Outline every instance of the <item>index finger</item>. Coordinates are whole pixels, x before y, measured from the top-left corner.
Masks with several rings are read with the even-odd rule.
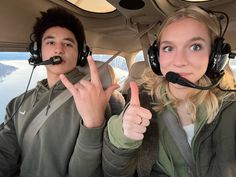
[[[98,70],[96,65],[94,61],[91,56],[88,56],[87,59],[89,65],[91,80],[91,82],[98,86],[101,86],[101,83]]]

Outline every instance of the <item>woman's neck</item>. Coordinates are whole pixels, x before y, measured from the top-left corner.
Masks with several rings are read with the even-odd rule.
[[[197,93],[198,91],[198,90],[191,88],[183,86],[181,86],[177,84],[175,84],[169,83],[169,89],[172,95],[178,100],[184,100],[188,97],[192,95]]]
[[[183,126],[189,125],[193,123],[192,116],[191,118],[192,114],[191,116],[191,111],[186,108],[184,104],[185,103],[180,103],[176,108],[176,110],[179,116],[182,127]]]
[[[192,95],[193,95],[200,91],[198,90],[182,86],[175,84],[171,84],[170,82],[169,87],[169,89],[172,95],[178,100],[178,104],[176,108],[176,110],[179,116],[182,126],[186,126],[187,125],[192,124],[194,119],[193,118],[194,114],[192,111],[194,110],[189,110],[191,109],[186,106],[186,99],[187,99]]]

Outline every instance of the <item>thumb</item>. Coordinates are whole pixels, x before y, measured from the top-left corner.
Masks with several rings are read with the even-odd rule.
[[[136,82],[132,81],[130,83],[131,92],[131,96],[130,103],[132,105],[140,106],[139,94],[139,90],[137,85]]]
[[[114,84],[110,86],[105,90],[105,92],[107,100],[108,101],[109,101],[111,96],[114,91],[115,90],[119,88],[119,85],[118,84]]]

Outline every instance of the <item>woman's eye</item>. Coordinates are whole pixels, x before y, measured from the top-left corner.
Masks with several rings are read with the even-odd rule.
[[[201,50],[202,46],[199,44],[194,44],[189,48],[193,51],[197,51]]]
[[[161,49],[165,52],[169,52],[173,50],[174,49],[170,46],[166,46]]]

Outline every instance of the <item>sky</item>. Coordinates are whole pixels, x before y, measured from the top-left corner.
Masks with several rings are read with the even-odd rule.
[[[0,52],[0,60],[28,60],[30,56],[30,53],[28,52]]]

